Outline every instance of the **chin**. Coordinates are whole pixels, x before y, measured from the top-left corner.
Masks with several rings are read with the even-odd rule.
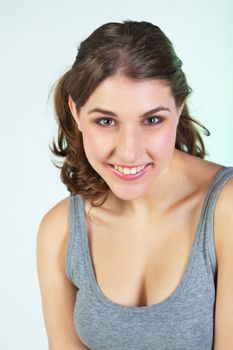
[[[130,201],[138,199],[144,196],[146,191],[141,189],[139,190],[133,189],[128,188],[127,190],[123,188],[124,189],[118,189],[111,188],[111,190],[117,198],[118,198],[125,201]]]

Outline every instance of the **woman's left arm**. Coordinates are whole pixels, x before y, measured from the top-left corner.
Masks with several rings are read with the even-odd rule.
[[[215,319],[214,342],[214,350],[233,350],[233,180],[230,180],[223,188],[216,203],[214,224],[216,251],[218,265],[216,299]]]

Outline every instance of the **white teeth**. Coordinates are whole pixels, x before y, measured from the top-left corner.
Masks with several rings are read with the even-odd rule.
[[[123,167],[125,168],[115,165],[114,164],[114,168],[121,173],[125,174],[126,175],[133,175],[140,172],[144,169],[146,165],[141,166],[132,168],[131,169],[127,168]]]

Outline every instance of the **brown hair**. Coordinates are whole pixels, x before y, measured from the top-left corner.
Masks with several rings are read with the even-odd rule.
[[[206,135],[210,135],[209,131],[197,121],[190,116],[186,100],[193,90],[188,86],[185,75],[181,68],[182,62],[177,56],[171,42],[159,27],[149,22],[125,20],[121,23],[113,22],[104,24],[98,28],[85,40],[80,43],[75,61],[72,66],[55,84],[54,102],[58,125],[57,146],[54,140],[50,149],[56,156],[65,158],[62,165],[55,164],[61,171],[61,180],[72,194],[80,194],[87,198],[96,199],[100,194],[105,194],[109,189],[108,185],[92,167],[89,163],[84,151],[81,133],[78,128],[69,108],[68,101],[69,94],[75,103],[77,111],[83,106],[97,86],[105,79],[116,74],[120,74],[126,77],[137,80],[142,79],[161,79],[170,86],[177,108],[185,102],[177,129],[175,148],[179,150],[201,158],[206,155],[205,148],[202,138],[195,124],[203,128]]]

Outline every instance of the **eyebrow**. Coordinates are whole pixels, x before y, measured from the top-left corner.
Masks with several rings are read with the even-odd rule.
[[[153,113],[155,113],[159,111],[163,111],[163,110],[171,112],[169,108],[162,106],[158,106],[160,107],[155,108],[144,113],[139,117],[142,118],[149,116]],[[96,112],[97,112],[111,116],[118,117],[117,114],[111,111],[107,110],[97,107],[95,108],[90,110],[88,113],[89,114]]]

